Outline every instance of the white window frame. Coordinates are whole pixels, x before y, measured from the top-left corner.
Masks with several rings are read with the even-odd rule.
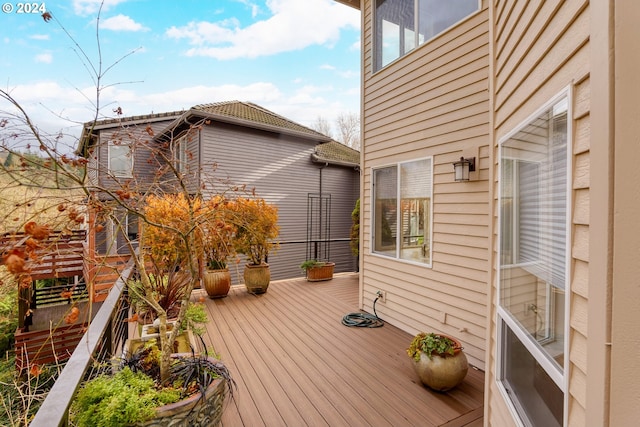
[[[370,242],[370,254],[388,259],[420,266],[432,268],[433,258],[433,183],[434,163],[433,156],[422,157],[378,166],[371,168],[371,196],[372,204]],[[429,263],[409,260],[401,257],[402,243],[402,233],[400,216],[402,211],[401,206],[402,199],[401,194],[401,186],[400,171],[403,164],[416,162],[428,159],[430,163],[429,180],[430,184],[429,211],[429,228],[428,237],[429,243],[428,247],[429,253]],[[397,171],[396,194],[396,235],[395,252],[394,256],[389,255],[375,250],[375,241],[376,237],[375,232],[376,225],[375,210],[376,197],[375,192],[375,171],[387,168],[395,166]]]
[[[176,166],[177,171],[184,174],[188,168],[187,160],[188,161],[187,151],[188,137],[185,135],[177,139],[174,147],[175,150],[174,155]]]
[[[500,246],[498,249],[496,320],[496,383],[514,419],[519,426],[525,426],[529,424],[521,419],[521,414],[512,400],[517,398],[509,393],[502,380],[503,361],[502,352],[504,327],[503,322],[516,336],[564,394],[563,409],[563,425],[568,425],[569,381],[569,363],[571,287],[571,252],[572,230],[571,224],[572,206],[572,146],[573,136],[572,109],[573,93],[570,86],[565,88],[498,141],[498,158],[501,165],[503,144],[535,120],[535,119],[565,98],[567,105],[567,157],[566,222],[566,244],[564,302],[564,361],[562,371],[548,358],[546,353],[538,347],[506,309],[502,307],[501,282],[502,263]],[[502,210],[498,208],[498,245],[501,244],[502,220]],[[498,167],[499,181],[498,200],[501,200],[503,180],[501,167]]]
[[[107,147],[108,168],[109,172],[115,177],[122,178],[133,178],[134,162],[134,154],[133,145],[124,143],[116,144],[112,141],[109,141]],[[121,148],[127,148],[129,151],[129,170],[124,173],[120,173],[120,171],[114,171],[112,168],[112,157],[114,147]]]
[[[384,41],[382,34],[379,34],[377,13],[378,8],[374,1],[373,5],[373,17],[372,26],[374,46],[373,52],[372,65],[374,73],[379,71],[403,57],[410,52],[436,38],[469,19],[481,10],[482,6],[482,0],[477,0],[477,7],[475,11],[462,18],[453,22],[445,28],[427,38],[421,38],[420,30],[420,8],[419,6],[420,0],[413,0],[414,20],[414,30],[411,31],[406,28],[404,30],[404,35],[399,37],[398,46],[398,56],[383,64]],[[412,41],[406,37],[413,32],[413,39],[412,43],[407,42],[406,40]],[[404,47],[402,46],[400,40],[405,40]],[[384,21],[393,24],[391,21]],[[381,44],[378,49],[378,44]]]

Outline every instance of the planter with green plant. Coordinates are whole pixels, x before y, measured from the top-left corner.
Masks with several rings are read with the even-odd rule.
[[[115,374],[108,372],[89,381],[79,390],[70,410],[70,422],[78,427],[87,426],[123,426],[127,425],[144,426],[214,426],[220,423],[225,396],[233,393],[234,382],[226,366],[215,359],[206,355],[198,356],[191,354],[174,354],[171,359],[170,377],[163,381],[160,380],[160,367],[161,353],[155,340],[150,340],[127,357],[122,359]]]
[[[278,247],[276,240],[279,234],[277,207],[268,203],[262,198],[247,198],[241,197],[236,200],[236,210],[239,220],[234,242],[237,252],[246,255],[247,261],[244,271],[244,280],[248,293],[258,294],[266,292],[270,282],[270,273],[268,261],[268,254]]]
[[[446,391],[460,384],[464,379],[468,370],[468,363],[459,341],[454,338],[441,334],[420,332],[414,337],[407,351],[408,356],[412,359],[415,370],[423,384],[437,391]]]
[[[319,261],[314,259],[303,261],[303,263],[299,267],[304,270],[306,275],[307,281],[312,282],[329,280],[333,278],[335,263],[326,261]]]

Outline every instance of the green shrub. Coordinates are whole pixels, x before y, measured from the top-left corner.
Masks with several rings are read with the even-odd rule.
[[[70,414],[75,425],[80,427],[84,426],[101,427],[130,425],[148,420],[154,416],[156,407],[175,402],[180,399],[180,391],[173,389],[167,389],[157,390],[154,382],[151,378],[140,372],[134,373],[127,367],[113,375],[102,375],[86,383],[78,392],[72,405]]]
[[[407,355],[417,361],[420,361],[420,354],[425,353],[430,358],[435,354],[440,356],[449,355],[454,355],[457,347],[454,341],[445,336],[433,333],[426,334],[428,333],[421,332],[414,337],[407,351]]]

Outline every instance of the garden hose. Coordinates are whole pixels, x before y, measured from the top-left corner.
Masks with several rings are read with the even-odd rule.
[[[364,313],[360,312],[356,313],[351,313],[344,316],[342,320],[343,325],[351,327],[362,327],[373,328],[380,327],[384,325],[384,321],[377,316],[376,309],[376,304],[380,296],[378,295],[375,299],[373,303],[373,308],[374,314]]]

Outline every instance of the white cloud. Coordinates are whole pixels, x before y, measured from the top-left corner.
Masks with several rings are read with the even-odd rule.
[[[32,39],[37,40],[49,40],[50,38],[51,37],[47,34],[35,34],[29,37]]]
[[[356,96],[353,105],[346,105],[336,93],[332,85],[306,85],[298,87],[293,91],[287,92],[271,82],[256,82],[245,85],[227,84],[215,86],[199,85],[184,87],[164,92],[143,93],[136,89],[125,89],[121,86],[110,86],[103,89],[100,94],[100,109],[99,119],[115,117],[113,110],[118,107],[122,108],[125,116],[140,115],[185,110],[199,104],[233,100],[253,102],[305,126],[311,127],[318,117],[323,117],[333,124],[339,114],[346,111],[358,111],[358,101]],[[81,130],[80,124],[91,120],[95,113],[95,86],[73,88],[51,81],[42,81],[27,85],[20,85],[11,89],[11,94],[27,110],[33,121],[49,132],[55,133],[62,129],[64,133],[70,135],[65,141],[72,151]],[[358,93],[358,88],[354,88],[354,93]]]
[[[131,31],[135,32],[140,31],[148,31],[149,29],[141,24],[136,22],[128,16],[121,14],[105,19],[100,25],[101,28],[104,29],[116,31]]]
[[[205,56],[220,59],[252,58],[301,49],[313,45],[331,45],[337,42],[341,28],[359,28],[360,21],[359,12],[351,8],[340,5],[331,0],[267,0],[266,4],[272,14],[270,18],[242,28],[236,20],[229,20],[214,22],[193,22],[181,27],[172,27],[165,33],[169,38],[186,39],[192,47],[185,52],[189,56]]]
[[[282,94],[274,84],[266,82],[257,82],[244,86],[230,84],[215,86],[206,86],[202,85],[187,87],[167,92],[153,94],[142,96],[139,100],[143,105],[152,106],[155,112],[188,109],[196,105],[230,100],[251,101],[256,103],[273,101],[280,98]]]
[[[74,12],[79,15],[85,16],[97,13],[100,8],[100,6],[103,2],[102,9],[102,13],[116,6],[121,3],[125,2],[127,0],[73,0],[73,4]]]
[[[53,59],[53,57],[51,53],[42,53],[35,56],[35,62],[48,64],[52,63]]]

